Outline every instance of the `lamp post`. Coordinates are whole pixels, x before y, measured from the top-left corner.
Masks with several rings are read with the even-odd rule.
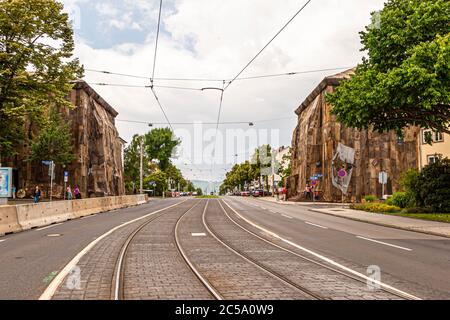
[[[140,139],[140,194],[143,194],[143,148],[144,144],[143,140],[143,136],[141,136]]]

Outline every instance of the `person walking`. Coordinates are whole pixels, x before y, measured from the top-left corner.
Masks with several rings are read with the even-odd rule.
[[[16,188],[14,184],[12,187],[12,197],[14,201],[16,198]]]
[[[40,186],[36,186],[33,196],[34,196],[34,203],[39,203],[41,196],[41,191],[39,187]]]
[[[71,186],[68,186],[67,189],[67,198],[68,200],[72,200],[73,199],[73,195],[72,191]]]
[[[79,189],[78,186],[75,186],[74,193],[76,199],[81,199],[81,194]]]
[[[287,201],[287,190],[284,186],[282,189],[283,201]]]

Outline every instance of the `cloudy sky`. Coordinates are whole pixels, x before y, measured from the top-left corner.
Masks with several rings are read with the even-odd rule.
[[[175,162],[189,179],[220,180],[235,161],[244,161],[256,145],[268,142],[274,147],[290,145],[292,133],[296,124],[294,111],[323,77],[342,70],[319,72],[292,76],[236,81],[225,91],[221,122],[255,122],[254,128],[244,124],[221,124],[216,147],[214,145],[220,97],[220,91],[214,90],[196,91],[155,88],[170,121],[174,123],[204,122],[213,124],[196,125],[174,124],[174,130],[184,140]],[[232,79],[307,0],[164,0],[161,30],[155,78],[179,78]],[[358,32],[370,23],[370,13],[383,7],[383,0],[313,0],[304,10],[244,73],[242,77],[333,68],[343,68],[355,66],[362,58]],[[159,5],[159,0],[62,0],[74,23],[76,38],[76,54],[86,69],[105,70],[119,73],[151,77],[152,70]],[[93,86],[120,113],[117,119],[155,123],[166,123],[165,119],[150,90],[145,88]],[[87,71],[85,79],[88,83],[102,83],[147,86],[150,80],[109,75]],[[118,121],[117,126],[122,137],[129,142],[134,134],[142,134],[151,129],[145,124]],[[155,80],[155,85],[196,88],[221,87],[222,82],[178,81]],[[232,135],[258,136],[258,141],[233,142]],[[214,162],[212,156],[216,148]]]

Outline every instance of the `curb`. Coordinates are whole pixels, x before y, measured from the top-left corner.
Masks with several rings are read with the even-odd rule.
[[[450,235],[444,234],[438,232],[421,230],[413,229],[415,228],[401,227],[396,225],[378,222],[369,221],[361,218],[361,219],[350,217],[342,216],[330,213],[319,211],[315,209],[309,209],[309,211],[324,214],[331,216],[338,217],[346,219],[365,223],[387,227],[402,230],[415,232],[424,234],[437,236],[441,237],[450,238]]]

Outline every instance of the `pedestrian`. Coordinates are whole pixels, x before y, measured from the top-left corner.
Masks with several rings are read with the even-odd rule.
[[[76,199],[80,199],[82,198],[81,195],[80,191],[78,187],[79,186],[75,186],[74,193]]]
[[[16,188],[14,184],[12,187],[12,197],[14,201],[16,198]]]
[[[276,200],[279,201],[279,189],[277,188],[275,188]]]
[[[41,196],[41,191],[39,187],[40,186],[36,186],[33,196],[34,196],[34,203],[39,203]]]
[[[282,189],[283,201],[287,201],[287,190],[284,186]]]
[[[68,200],[72,200],[73,199],[73,195],[72,191],[71,186],[68,186],[67,189],[67,198]]]
[[[310,191],[310,186],[307,184],[305,188],[304,195],[306,200],[312,199],[310,194],[311,190]]]

